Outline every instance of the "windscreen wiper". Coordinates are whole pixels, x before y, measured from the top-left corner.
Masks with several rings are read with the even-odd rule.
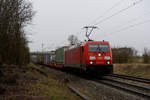
[[[99,44],[98,47],[99,52],[101,52],[101,49]]]

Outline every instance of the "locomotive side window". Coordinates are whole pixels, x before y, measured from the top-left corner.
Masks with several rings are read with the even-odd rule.
[[[88,45],[89,49],[89,52],[109,52],[109,48],[107,44],[90,44]]]

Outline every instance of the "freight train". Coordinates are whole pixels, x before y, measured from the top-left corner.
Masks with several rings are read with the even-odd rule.
[[[80,69],[87,72],[95,72],[108,74],[112,74],[113,72],[112,54],[111,49],[109,42],[105,41],[85,41],[87,42],[83,42],[79,45],[68,46],[64,46],[60,48],[59,48],[54,51],[47,53],[43,53],[43,55],[39,56],[43,61],[40,61],[40,63],[42,63],[46,65],[58,68],[75,68]],[[38,57],[36,58],[40,59]],[[33,55],[35,56],[37,55]],[[37,57],[33,57],[35,58]]]

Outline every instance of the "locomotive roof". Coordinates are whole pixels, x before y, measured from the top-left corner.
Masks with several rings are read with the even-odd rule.
[[[94,44],[103,43],[101,44],[105,43],[108,44],[110,42],[106,41],[84,41],[86,42],[82,42],[81,45],[82,46],[86,45],[87,44]]]
[[[105,43],[108,44],[110,42],[106,41],[87,41],[83,42],[79,43],[81,44],[74,45],[69,47],[68,49],[71,49],[76,48],[81,46],[85,46],[87,44],[94,44],[103,43],[101,44]]]

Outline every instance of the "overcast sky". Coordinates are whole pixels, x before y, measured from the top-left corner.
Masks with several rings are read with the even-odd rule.
[[[86,39],[85,34],[85,29],[81,29],[86,25],[93,25],[96,23],[101,22],[97,25],[100,29],[95,30],[91,37],[92,39],[97,40],[104,40],[109,41],[112,47],[117,46],[127,46],[136,48],[140,52],[144,51],[143,50],[145,46],[146,47],[150,49],[150,0],[144,0],[140,2],[132,7],[128,9],[126,9],[128,7],[134,3],[141,0],[29,0],[33,2],[33,7],[36,12],[36,14],[33,20],[33,24],[27,27],[27,32],[28,32],[33,35],[28,35],[30,41],[33,41],[29,45],[31,51],[36,51],[41,50],[42,46],[41,46],[43,42],[45,50],[51,50],[57,47],[63,46],[63,45],[67,44],[67,39],[70,34],[72,34],[77,35],[80,40],[82,40]],[[122,11],[121,14],[117,12]],[[113,15],[115,15],[113,17],[109,17]],[[98,18],[98,20],[94,20]],[[102,22],[100,21],[103,20]]]

